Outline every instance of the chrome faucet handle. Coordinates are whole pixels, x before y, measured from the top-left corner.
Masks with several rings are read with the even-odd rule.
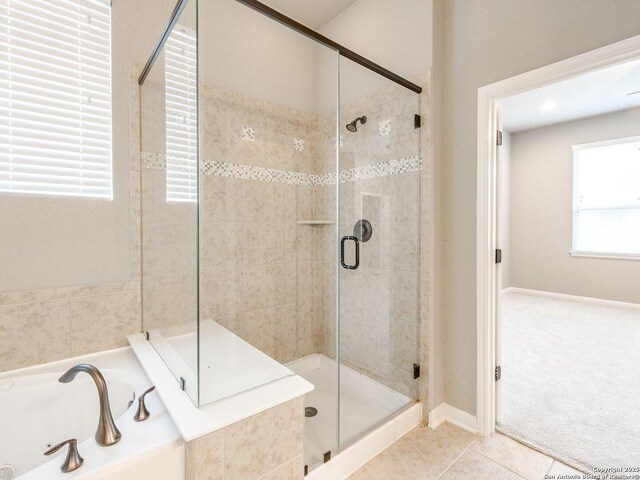
[[[51,455],[59,450],[68,443],[69,446],[66,458],[61,467],[61,471],[65,473],[71,472],[79,468],[83,465],[84,459],[80,455],[77,448],[77,438],[66,440],[54,446],[45,452],[44,455]]]
[[[138,408],[136,413],[134,416],[134,421],[139,422],[146,420],[150,415],[150,413],[146,407],[145,402],[145,396],[149,393],[155,390],[155,386],[152,386],[141,395],[138,399]]]

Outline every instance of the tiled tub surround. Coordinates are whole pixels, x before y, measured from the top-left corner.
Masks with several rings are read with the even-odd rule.
[[[126,335],[140,330],[140,282],[125,283],[103,284],[91,286],[50,289],[18,292],[0,294],[0,372],[127,345]]]
[[[186,480],[288,480],[303,479],[304,475],[302,454],[303,446],[303,426],[304,418],[303,397],[292,400],[187,443],[186,450]]]

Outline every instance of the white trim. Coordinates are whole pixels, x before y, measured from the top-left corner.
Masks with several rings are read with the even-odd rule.
[[[640,141],[640,136],[634,136],[630,137],[627,137],[589,143],[573,145],[572,148],[573,151],[590,148],[601,147],[620,144],[629,143]]]
[[[627,260],[640,260],[640,255],[636,254],[611,253],[601,252],[591,252],[569,251],[570,255],[574,257],[579,257],[602,258],[614,259]]]
[[[443,402],[439,405],[433,409],[429,411],[428,424],[429,428],[434,429],[434,430],[446,421],[446,410],[447,404]]]
[[[482,87],[478,91],[477,170],[477,364],[477,414],[478,434],[485,436],[495,432],[495,393],[494,376],[496,309],[496,270],[494,260],[494,252],[497,247],[496,228],[496,203],[495,134],[497,118],[497,107],[500,99],[545,86],[581,75],[631,61],[640,59],[640,35],[513,77]]]
[[[519,293],[532,295],[536,295],[559,299],[571,301],[576,301],[589,303],[597,305],[624,308],[640,309],[640,304],[604,299],[552,292],[521,288],[517,287],[511,287],[503,289],[503,293],[509,292],[510,293]]]
[[[381,452],[422,422],[422,405],[417,401],[415,404],[397,415],[350,446],[331,459],[331,461],[320,466],[311,471],[304,480],[341,480],[345,479]]]
[[[474,434],[478,433],[478,427],[477,418],[470,414],[443,402],[435,408],[429,412],[429,428],[435,429],[445,422],[450,423]]]

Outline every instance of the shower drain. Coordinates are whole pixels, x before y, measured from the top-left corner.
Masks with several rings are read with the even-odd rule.
[[[317,415],[318,411],[316,408],[312,407],[306,407],[305,410],[305,417],[313,417]]]

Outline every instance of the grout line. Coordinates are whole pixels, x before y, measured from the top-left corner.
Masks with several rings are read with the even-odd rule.
[[[474,453],[475,453],[486,459],[492,463],[493,463],[509,471],[514,474],[518,477],[524,479],[522,480],[526,480],[526,477],[522,476],[522,475],[511,468],[507,466],[502,464],[497,461],[478,451],[474,449],[472,449]]]
[[[471,450],[471,445],[473,445],[477,439],[476,439],[468,446],[457,456],[455,458],[436,478],[437,479],[441,478],[470,448]]]
[[[556,462],[555,458],[554,460],[553,458],[548,468],[545,473],[545,478],[546,478]]]

